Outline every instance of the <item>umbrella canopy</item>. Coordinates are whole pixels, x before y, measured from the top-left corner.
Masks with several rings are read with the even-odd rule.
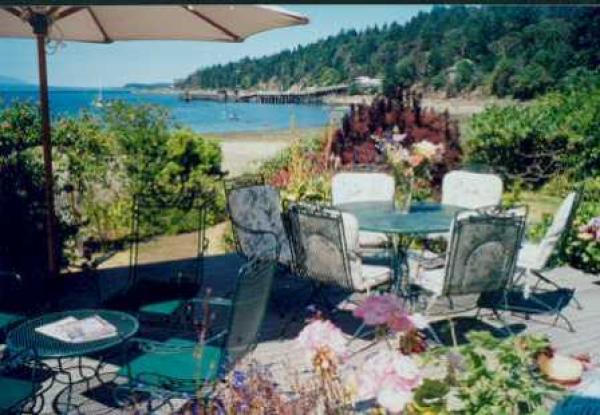
[[[0,37],[36,38],[37,42],[40,89],[41,139],[43,150],[46,188],[47,221],[48,271],[49,276],[57,274],[57,241],[53,183],[52,160],[47,73],[45,47],[47,40],[105,43],[124,40],[189,40],[241,42],[251,35],[272,29],[309,23],[306,17],[277,7],[249,5],[174,5],[111,6],[0,6]]]
[[[103,43],[125,40],[191,40],[239,42],[252,35],[271,29],[309,23],[306,17],[276,7],[247,5],[167,5],[163,6],[82,6],[0,7],[0,37],[34,37],[31,24],[32,15],[39,14],[47,16],[49,25],[47,37],[51,39]]]

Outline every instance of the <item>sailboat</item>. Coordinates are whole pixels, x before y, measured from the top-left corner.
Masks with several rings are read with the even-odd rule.
[[[97,108],[103,108],[110,105],[110,101],[105,101],[103,97],[103,91],[102,86],[100,83],[97,97],[92,101],[92,106],[93,106]]]

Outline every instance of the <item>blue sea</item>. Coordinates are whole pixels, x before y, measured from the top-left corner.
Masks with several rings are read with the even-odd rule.
[[[189,127],[198,132],[224,133],[231,132],[261,131],[287,129],[293,124],[296,128],[317,127],[325,125],[330,119],[330,108],[326,106],[293,104],[287,105],[243,103],[227,103],[207,101],[197,101],[185,102],[179,99],[177,95],[134,93],[126,89],[107,89],[102,91],[103,101],[120,100],[134,104],[159,104],[169,109],[175,122]],[[94,89],[72,88],[50,88],[50,106],[52,116],[77,115],[81,110],[99,111],[92,103],[98,98],[98,91]],[[0,106],[8,105],[15,100],[26,100],[37,102],[38,93],[36,88],[18,86],[0,87]]]

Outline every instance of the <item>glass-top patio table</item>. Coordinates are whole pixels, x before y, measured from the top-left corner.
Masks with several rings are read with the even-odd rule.
[[[404,213],[391,206],[389,202],[359,202],[345,204],[337,206],[341,210],[355,215],[358,220],[360,230],[387,234],[392,244],[393,250],[392,254],[394,275],[392,290],[397,293],[405,296],[409,295],[408,290],[408,277],[409,273],[407,255],[408,249],[415,238],[426,234],[448,232],[455,214],[464,208],[454,206],[428,202],[412,203],[409,213]]]

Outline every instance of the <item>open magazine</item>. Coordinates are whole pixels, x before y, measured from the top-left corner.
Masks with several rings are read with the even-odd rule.
[[[83,319],[77,319],[71,316],[62,319],[36,328],[36,331],[47,336],[52,337],[67,343],[80,343],[100,340],[116,336],[118,331],[115,326],[103,319],[98,315],[94,315]]]

